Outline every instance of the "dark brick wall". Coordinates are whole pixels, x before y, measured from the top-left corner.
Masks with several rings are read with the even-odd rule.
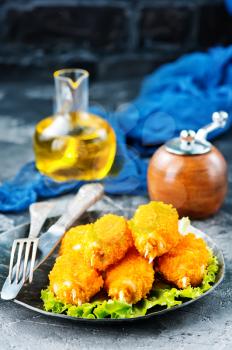
[[[95,77],[100,79],[117,78],[146,74],[159,65],[173,60],[182,54],[193,50],[204,49],[216,44],[232,44],[232,19],[225,9],[223,0],[78,0],[0,0],[0,67],[4,71],[18,67],[24,69],[53,70],[57,68],[76,66],[87,68]]]

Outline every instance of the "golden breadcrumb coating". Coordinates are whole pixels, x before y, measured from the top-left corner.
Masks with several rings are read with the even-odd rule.
[[[123,258],[129,248],[132,247],[133,243],[132,237],[126,219],[123,217],[112,214],[106,214],[106,215],[97,220],[95,223],[91,224],[77,226],[69,230],[65,235],[61,243],[60,254],[68,254],[71,250],[82,254],[85,260],[91,264],[91,266],[100,271],[104,271],[111,265]]]
[[[105,286],[109,296],[114,299],[132,304],[136,303],[147,295],[151,289],[154,281],[154,271],[152,265],[144,258],[137,252],[135,248],[131,248],[128,252],[124,258],[120,262],[113,266],[108,269],[106,273]]]
[[[71,251],[79,251],[84,253],[84,248],[85,250],[86,243],[89,239],[90,234],[93,229],[93,224],[88,224],[84,225],[80,225],[72,228],[68,231],[66,233],[63,239],[62,240],[60,250],[60,255],[69,253]]]
[[[71,252],[71,253],[62,255],[57,258],[52,270],[49,275],[50,284],[50,288],[57,298],[64,303],[79,305],[90,300],[90,298],[96,294],[100,290],[103,285],[103,280],[101,275],[87,263],[83,260],[83,256],[77,252]]]
[[[96,268],[97,270],[104,271],[111,265],[123,258],[127,251],[133,244],[131,233],[128,227],[126,218],[111,214],[107,214],[95,222],[93,230],[90,235],[88,241],[86,245],[85,254],[85,258],[90,261],[92,267]]]
[[[178,231],[178,214],[175,208],[170,205],[165,204],[161,202],[155,202],[153,201],[148,204],[139,206],[136,211],[133,218],[129,221],[129,226],[131,230],[135,246],[142,256],[143,256],[152,262],[155,257],[160,256],[169,251],[172,247],[176,246],[180,238],[180,235]]]
[[[174,284],[180,288],[185,288],[190,285],[194,287],[199,285],[202,281],[209,260],[210,254],[206,244],[203,239],[197,237],[193,234],[188,234],[182,238],[176,247],[172,248],[169,252],[158,258],[157,263],[157,269],[166,280]]]

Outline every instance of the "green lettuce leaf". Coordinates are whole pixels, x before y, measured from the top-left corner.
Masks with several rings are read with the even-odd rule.
[[[184,289],[178,289],[162,282],[159,282],[154,285],[148,297],[133,305],[117,301],[109,300],[96,300],[90,303],[85,303],[79,306],[65,304],[58,300],[56,298],[52,292],[48,289],[41,291],[41,297],[45,310],[55,313],[63,313],[73,317],[98,319],[107,318],[129,318],[142,316],[146,314],[148,310],[157,306],[169,308],[182,304],[185,299],[195,299],[211,288],[216,279],[216,275],[219,268],[217,258],[212,255],[201,285],[198,287],[194,288],[190,286]]]
[[[59,301],[55,298],[53,293],[48,289],[41,291],[41,299],[43,300],[44,306],[45,311],[51,311],[54,313],[62,313],[67,310],[67,305],[66,305]]]
[[[94,309],[94,315],[98,318],[103,318],[107,317],[116,318],[129,318],[132,314],[132,305],[125,303],[117,301],[109,300],[107,301],[105,300]]]

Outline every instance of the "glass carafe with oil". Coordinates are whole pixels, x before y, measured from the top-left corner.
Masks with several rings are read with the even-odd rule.
[[[116,141],[115,134],[111,126],[103,119],[98,116],[88,112],[88,101],[89,97],[88,84],[89,75],[87,71],[79,69],[64,69],[54,72],[55,86],[55,94],[56,110],[55,115],[46,118],[42,120],[37,124],[34,137],[34,146],[36,165],[40,172],[59,181],[75,180],[95,180],[104,178],[111,168],[114,160],[116,149]]]

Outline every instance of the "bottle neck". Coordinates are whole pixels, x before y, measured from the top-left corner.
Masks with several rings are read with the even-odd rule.
[[[88,74],[86,71],[78,70],[64,70],[56,72],[54,75],[55,79],[55,114],[66,115],[71,112],[87,112],[89,105],[89,97]]]

